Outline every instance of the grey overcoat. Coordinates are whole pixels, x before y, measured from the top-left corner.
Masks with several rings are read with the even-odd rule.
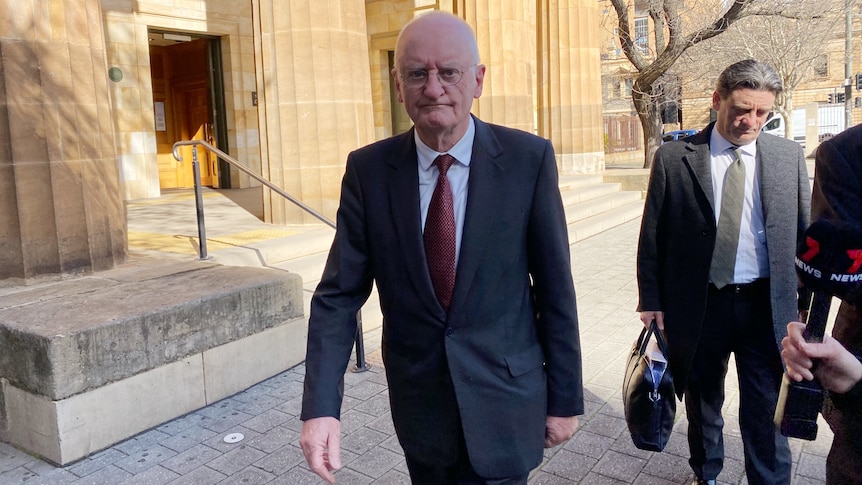
[[[663,311],[670,363],[677,393],[681,396],[686,386],[705,313],[709,279],[708,275],[716,234],[715,212],[709,149],[710,134],[714,124],[710,124],[702,131],[688,138],[663,145],[657,152],[652,167],[640,234],[637,266],[639,290],[638,311]],[[788,322],[797,319],[797,279],[795,271],[795,250],[809,219],[811,190],[803,151],[798,143],[762,133],[757,139],[757,159],[769,261],[771,304],[776,345],[780,347]]]

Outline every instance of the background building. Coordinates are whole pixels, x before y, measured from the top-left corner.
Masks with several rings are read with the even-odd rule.
[[[409,129],[410,123],[394,95],[390,74],[397,33],[413,17],[434,10],[447,10],[465,19],[477,33],[482,61],[487,67],[483,94],[473,111],[485,121],[516,127],[552,140],[562,174],[599,172],[604,168],[598,35],[600,16],[595,0],[385,0],[0,0],[0,295],[7,297],[0,309],[0,438],[62,465],[126,437],[231,394],[297,363],[304,355],[303,292],[299,274],[210,264],[126,263],[128,242],[125,201],[157,197],[166,190],[192,186],[191,150],[184,149],[181,164],[172,157],[172,145],[179,140],[204,139],[314,209],[334,219],[345,161],[350,150]],[[250,177],[199,149],[202,183],[210,187],[253,188]],[[262,190],[264,219],[273,223],[304,223],[308,217],[266,188]]]
[[[800,116],[806,105],[814,103],[821,107],[821,113],[840,114],[842,128],[845,124],[845,71],[849,61],[852,92],[850,102],[851,126],[862,121],[862,90],[856,89],[856,74],[862,72],[862,2],[850,0],[849,51],[847,47],[846,1],[831,0],[816,4],[801,4],[785,16],[748,16],[733,24],[728,31],[688,49],[668,73],[674,80],[672,89],[664,90],[666,98],[662,113],[665,131],[681,129],[700,129],[712,120],[711,99],[715,81],[721,70],[733,61],[751,57],[768,62],[776,68],[789,88],[793,112]],[[609,164],[621,159],[636,160],[643,157],[643,133],[631,100],[631,90],[637,72],[622,51],[618,34],[617,14],[609,0],[599,0],[602,16],[601,42],[602,76],[606,156]],[[636,1],[629,4],[629,20],[632,24],[634,46],[644,55],[655,57],[655,28],[649,12],[650,2]],[[715,5],[696,1],[673,2],[683,29],[704,19],[716,18]],[[795,130],[798,139],[807,121],[797,116]],[[769,1],[757,4],[761,10],[771,8]],[[821,127],[821,133],[832,132],[833,128]]]
[[[125,258],[124,218],[121,201],[159,196],[162,190],[193,185],[189,148],[183,152],[183,164],[171,157],[172,143],[185,139],[206,139],[303,202],[326,215],[334,217],[344,162],[350,150],[410,128],[410,122],[395,99],[389,73],[398,30],[411,18],[431,10],[449,10],[472,24],[479,40],[482,62],[488,66],[484,93],[473,109],[484,120],[520,128],[553,140],[562,173],[597,172],[604,168],[601,126],[600,67],[598,37],[600,14],[595,0],[434,1],[398,0],[279,0],[42,0],[31,2],[0,0],[2,61],[0,111],[0,146],[3,159],[0,204],[4,227],[13,227],[0,238],[0,279],[108,267]],[[241,188],[255,185],[247,177],[201,150],[201,176],[205,186]],[[313,222],[305,215],[268,189],[264,191],[264,218],[273,223]]]

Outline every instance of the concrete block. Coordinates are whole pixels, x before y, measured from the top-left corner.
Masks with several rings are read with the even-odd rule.
[[[202,265],[171,272],[135,270],[135,276],[112,271],[97,284],[86,278],[49,283],[50,288],[41,287],[0,297],[0,376],[8,379],[15,387],[55,400],[60,400],[251,335],[282,324],[303,315],[301,277],[284,272],[257,268]]]
[[[201,357],[197,355],[82,394],[58,401],[53,401],[6,384],[4,390],[7,406],[8,440],[15,445],[37,454],[54,463],[64,465],[157,425],[206,405]]]
[[[304,360],[307,335],[301,277],[281,270],[223,266],[206,263],[163,262],[152,265],[122,267],[96,275],[4,290],[0,295],[0,439],[63,466],[167,421],[234,394],[295,365]]]
[[[307,336],[307,320],[298,319],[283,325],[203,352],[203,364],[207,405],[246,389],[253,383],[260,382],[300,363],[305,359]]]
[[[648,186],[650,174],[650,169],[636,168],[630,169],[621,169],[607,170],[604,172],[603,179],[605,183],[620,183],[623,191],[638,191],[645,195]]]

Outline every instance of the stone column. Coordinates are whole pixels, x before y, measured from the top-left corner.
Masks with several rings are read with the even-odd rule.
[[[538,122],[540,135],[552,139],[561,173],[594,173],[604,169],[603,126],[602,111],[600,48],[599,34],[600,16],[599,5],[593,0],[540,0],[539,15],[540,53]]]
[[[462,2],[458,0],[453,2],[453,13],[462,17],[474,28],[478,42],[481,62],[487,67],[482,97],[474,103],[473,112],[485,121],[520,129],[531,133],[535,132],[534,101],[536,70],[536,40],[535,36],[536,2],[528,0],[479,0]]]
[[[374,140],[374,126],[364,0],[343,0],[339,2],[323,2],[312,0],[254,0],[255,16],[254,35],[261,52],[257,77],[261,134],[261,158],[263,175],[290,194],[333,220],[339,203],[340,184],[349,152]],[[277,223],[319,222],[276,194],[264,189],[264,217],[267,222]]]
[[[41,275],[79,273],[108,269],[126,260],[126,233],[124,212],[118,186],[119,178],[111,118],[100,0],[0,0],[0,229],[0,281],[21,282]]]

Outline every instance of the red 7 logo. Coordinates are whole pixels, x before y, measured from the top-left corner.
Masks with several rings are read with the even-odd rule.
[[[853,264],[848,268],[848,273],[857,273],[862,265],[862,249],[853,249],[845,251],[850,259],[853,260]]]
[[[820,243],[811,237],[806,237],[806,246],[809,248],[799,258],[807,263],[819,252]]]

